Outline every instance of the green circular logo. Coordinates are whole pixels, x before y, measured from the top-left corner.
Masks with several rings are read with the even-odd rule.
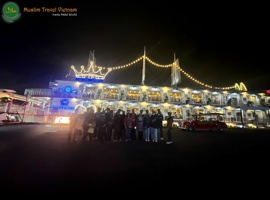
[[[12,23],[20,18],[21,14],[19,8],[19,7],[16,3],[12,2],[8,2],[5,4],[4,5],[2,9],[2,16],[5,21],[9,23]]]

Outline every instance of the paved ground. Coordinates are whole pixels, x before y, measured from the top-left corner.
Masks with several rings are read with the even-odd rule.
[[[245,194],[250,197],[254,193],[257,199],[265,192],[269,190],[268,186],[270,167],[269,161],[270,143],[270,130],[254,130],[230,129],[225,133],[220,134],[215,132],[196,132],[190,133],[174,128],[173,135],[174,144],[167,146],[164,140],[157,143],[149,143],[134,141],[129,142],[103,143],[96,141],[92,143],[81,145],[67,143],[67,135],[64,129],[58,131],[41,125],[26,125],[24,126],[0,127],[0,181],[2,194],[7,193],[9,197],[20,194],[25,195],[48,195],[66,197],[86,195],[92,197],[143,198],[172,197],[177,194],[179,198],[212,197],[216,198],[227,197],[243,198]]]

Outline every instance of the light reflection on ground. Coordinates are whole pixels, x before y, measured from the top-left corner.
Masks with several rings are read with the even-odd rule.
[[[18,125],[0,126],[0,152],[2,152],[5,150],[7,150],[17,146],[20,143],[35,139],[38,137],[42,136],[47,133],[53,133],[51,134],[58,132],[65,134],[67,133],[68,129],[68,124],[26,124],[22,125]]]

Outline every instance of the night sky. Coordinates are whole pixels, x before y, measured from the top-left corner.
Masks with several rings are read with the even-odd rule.
[[[225,4],[216,5],[203,3],[199,4],[192,3],[188,5],[176,4],[169,1],[152,3],[138,2],[134,3],[127,1],[123,3],[98,1],[101,3],[90,1],[80,2],[73,0],[55,1],[14,1],[21,9],[21,18],[10,25],[2,19],[0,24],[1,30],[0,88],[12,89],[23,95],[25,88],[48,88],[50,81],[64,79],[73,64],[78,70],[81,65],[87,66],[90,51],[94,52],[96,59],[97,65],[105,67],[112,67],[126,64],[142,56],[146,46],[146,54],[150,59],[159,64],[169,64],[173,62],[174,56],[179,59],[180,65],[184,70],[198,80],[207,84],[219,87],[231,86],[237,83],[243,82],[249,91],[270,89],[270,74],[268,57],[269,51],[269,17],[266,5],[247,4],[243,5]],[[129,68],[111,72],[106,78],[105,82],[109,83],[141,85],[142,76],[142,62]],[[163,86],[170,86],[170,69],[158,68],[146,62],[146,85]],[[78,8],[77,16],[52,16],[52,13],[31,13],[23,12],[24,7],[61,7]],[[182,73],[182,81],[179,87],[202,87],[187,79]]]

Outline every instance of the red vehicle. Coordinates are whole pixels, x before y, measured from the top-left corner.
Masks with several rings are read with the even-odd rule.
[[[207,113],[203,114],[200,114],[192,115],[190,119],[181,123],[179,128],[180,128],[183,130],[191,131],[200,130],[200,131],[205,130],[210,130],[222,132],[226,129],[228,128],[226,122],[225,124],[223,115],[225,114],[215,113]]]

